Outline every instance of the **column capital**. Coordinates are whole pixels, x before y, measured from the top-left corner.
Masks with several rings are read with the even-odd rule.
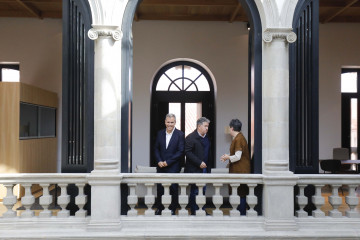
[[[116,41],[118,41],[122,39],[123,35],[122,31],[116,26],[97,25],[92,25],[93,27],[88,32],[88,36],[91,40],[95,40],[98,39],[99,35],[101,37],[111,37]]]
[[[273,41],[273,39],[283,39],[287,41],[288,43],[292,43],[296,41],[297,40],[297,36],[296,35],[292,30],[292,28],[267,28],[263,33],[263,41],[267,43],[269,43]]]

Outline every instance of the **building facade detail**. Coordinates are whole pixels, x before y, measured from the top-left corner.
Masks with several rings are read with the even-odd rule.
[[[32,239],[39,236],[46,236],[50,239],[119,239],[136,239],[159,238],[187,239],[191,238],[212,239],[241,239],[318,238],[358,239],[360,219],[359,212],[355,209],[359,202],[356,189],[360,184],[360,178],[354,175],[336,175],[323,174],[305,175],[295,174],[289,171],[289,45],[298,39],[291,27],[297,0],[255,0],[262,19],[263,32],[262,41],[262,153],[263,174],[230,174],[223,172],[204,174],[157,174],[148,167],[143,172],[131,173],[121,173],[122,74],[124,61],[129,60],[122,58],[122,33],[121,28],[127,4],[139,0],[88,0],[91,7],[93,19],[92,29],[88,30],[88,37],[95,42],[94,84],[94,170],[88,174],[0,174],[0,185],[7,190],[2,201],[7,210],[0,218],[0,235],[4,238]],[[186,208],[189,197],[188,189],[195,185],[200,188],[196,200],[199,206],[196,216],[192,216]],[[246,198],[249,208],[244,217],[236,209],[241,202],[236,190],[240,185],[246,185],[250,188]],[[176,215],[172,215],[169,206],[171,202],[170,184],[179,184],[179,208]],[[166,187],[162,199],[165,208],[162,215],[155,215],[154,207],[158,183]],[[41,208],[39,217],[35,216],[34,206],[35,198],[32,188],[41,187],[42,195],[36,192]],[[209,217],[204,210],[207,198],[213,201],[215,208],[209,209]],[[327,204],[321,190],[325,185],[331,189]],[[67,190],[76,185],[78,194],[73,200]],[[225,210],[220,208],[226,200],[231,204],[228,217]],[[60,206],[61,211],[49,209],[52,199]],[[349,194],[341,196],[337,190],[345,185]],[[344,217],[339,210],[342,200],[347,204]],[[78,207],[73,215],[67,208],[70,202]],[[326,218],[322,207],[331,204],[330,212]],[[315,188],[315,192],[310,198],[307,187]],[[84,187],[91,187],[91,194],[85,193]],[[22,208],[14,206],[19,199]],[[20,185],[26,190],[21,194]],[[87,216],[89,208],[92,215]],[[200,191],[206,187],[206,191]]]

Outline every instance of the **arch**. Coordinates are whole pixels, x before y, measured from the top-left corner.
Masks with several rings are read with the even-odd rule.
[[[216,81],[215,77],[210,69],[203,63],[197,60],[188,58],[175,58],[177,59],[172,59],[167,61],[164,63],[157,69],[152,78],[152,80],[150,84],[150,88],[151,94],[153,90],[152,87],[154,83],[155,77],[156,75],[160,70],[161,69],[167,65],[171,64],[175,62],[191,62],[203,68],[209,75],[214,89],[215,97],[216,99],[217,88]]]
[[[153,145],[155,142],[157,132],[164,128],[164,117],[169,112],[176,113],[177,117],[177,128],[187,134],[191,133],[196,127],[195,123],[199,117],[204,116],[208,118],[211,122],[208,133],[212,143],[212,156],[213,162],[210,164],[214,167],[216,162],[214,157],[216,152],[216,123],[215,92],[213,75],[209,69],[205,65],[198,61],[190,59],[172,59],[161,66],[154,75],[151,87],[150,120],[150,166],[156,166],[156,162],[152,153]],[[190,119],[185,115],[192,112]]]
[[[259,10],[264,13],[261,2],[250,0],[239,0],[248,15],[251,28],[249,36],[249,86],[254,86],[254,90],[249,88],[249,129],[254,133],[252,137],[249,133],[249,141],[253,142],[253,165],[253,173],[262,173],[262,106],[262,95],[261,87],[262,75],[261,71],[262,67],[262,22],[260,16]],[[124,12],[122,24],[121,28],[123,33],[122,46],[122,59],[123,63],[122,72],[122,82],[123,80],[122,96],[124,101],[122,101],[124,109],[122,111],[122,129],[125,130],[129,129],[131,137],[131,109],[130,109],[124,105],[131,106],[132,86],[132,58],[133,54],[132,41],[132,22],[137,6],[140,4],[141,0],[128,1]],[[123,173],[125,171],[123,167],[126,166],[127,171],[131,172],[131,141],[123,139],[129,136],[122,136],[122,160],[121,167]],[[126,131],[122,131],[123,135]],[[124,143],[128,143],[127,147]],[[125,158],[127,162],[123,162]],[[256,6],[260,4],[260,7]]]

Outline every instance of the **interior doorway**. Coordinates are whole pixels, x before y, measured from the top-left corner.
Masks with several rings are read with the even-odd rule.
[[[151,105],[150,140],[151,146],[150,150],[151,154],[150,162],[150,166],[157,166],[152,151],[156,139],[156,135],[158,131],[164,128],[164,121],[167,113],[172,113],[176,115],[176,128],[184,132],[186,136],[196,129],[196,120],[202,116],[206,117],[211,121],[208,133],[211,141],[213,158],[214,160],[215,152],[215,134],[216,130],[215,107],[215,94],[213,81],[208,71],[198,64],[190,61],[175,61],[162,67],[155,75],[152,86]],[[214,161],[211,166],[215,167]]]
[[[348,68],[343,68],[341,76],[341,84],[342,106],[341,111],[342,119],[341,123],[342,127],[342,147],[350,149],[350,159],[358,159],[359,147],[359,143],[358,139],[359,133],[359,100],[360,98],[359,89],[360,69]]]

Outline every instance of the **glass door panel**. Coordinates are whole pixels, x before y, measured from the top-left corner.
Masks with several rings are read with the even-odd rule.
[[[200,102],[198,103],[185,103],[185,137],[196,129],[196,122],[202,115],[202,103]]]
[[[180,130],[182,130],[181,127],[181,118],[182,120],[181,113],[181,103],[174,103],[170,102],[169,105],[169,113],[171,113],[175,114],[176,118],[176,123],[175,127]]]

